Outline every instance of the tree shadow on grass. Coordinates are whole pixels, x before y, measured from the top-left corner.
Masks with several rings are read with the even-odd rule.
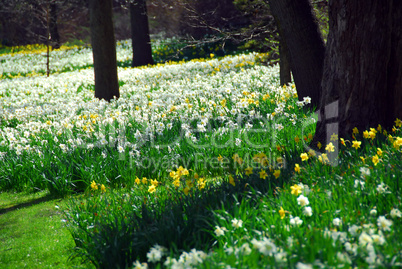
[[[29,207],[35,205],[45,202],[50,201],[56,199],[53,195],[49,194],[39,198],[35,198],[31,199],[28,201],[23,202],[10,207],[4,208],[0,208],[0,215],[14,211],[20,209]]]

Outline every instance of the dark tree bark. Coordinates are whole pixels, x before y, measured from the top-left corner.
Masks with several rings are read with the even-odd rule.
[[[50,4],[50,23],[49,25],[51,38],[52,44],[52,48],[56,49],[60,48],[60,37],[58,29],[57,20],[58,16],[57,11],[57,3],[54,1],[53,0]]]
[[[311,98],[311,107],[318,107],[320,98],[320,87],[322,75],[325,50],[325,46],[312,12],[312,8],[309,0],[269,0],[270,9],[279,22],[278,26],[283,39],[285,40],[290,54],[291,68],[300,101],[307,96]]]
[[[329,4],[329,18],[330,28],[327,46],[322,83],[322,96],[320,108],[320,120],[317,125],[316,134],[314,141],[329,141],[329,137],[333,131],[330,127],[332,122],[336,124],[339,129],[339,137],[348,137],[352,134],[352,130],[355,126],[362,131],[369,127],[375,127],[379,124],[386,128],[392,128],[393,122],[397,117],[402,118],[402,29],[401,25],[402,11],[402,1],[396,0],[383,1],[379,0],[366,1],[332,0]]]
[[[147,16],[146,0],[136,0],[130,4],[130,12],[131,28],[132,36],[133,58],[132,65],[133,67],[151,64],[155,63],[154,62],[152,56],[152,51],[150,38],[149,33],[148,14]]]
[[[279,33],[279,53],[280,75],[280,84],[281,86],[286,85],[291,82],[291,76],[290,57],[289,52],[284,35],[281,29],[279,20],[274,16],[275,21],[277,26],[277,29]]]
[[[277,28],[277,30],[279,34],[279,53],[280,75],[280,84],[281,86],[286,85],[291,82],[291,76],[290,57],[289,52],[284,35],[280,26],[280,22],[276,16],[274,14],[274,18]]]
[[[291,81],[291,76],[290,57],[289,52],[285,41],[281,38],[279,42],[279,51],[280,63],[280,82],[281,86],[289,84]]]
[[[94,64],[95,78],[95,97],[109,101],[114,98],[119,98],[119,86],[118,82],[115,38],[112,17],[112,0],[89,0],[89,1],[91,36]]]

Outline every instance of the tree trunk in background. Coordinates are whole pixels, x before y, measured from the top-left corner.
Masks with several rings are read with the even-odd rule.
[[[57,5],[53,0],[50,4],[50,22],[49,26],[50,28],[50,32],[52,44],[52,48],[56,49],[60,48],[60,37],[57,24]]]
[[[89,0],[89,1],[91,36],[94,64],[95,78],[95,97],[109,101],[115,97],[119,99],[119,88],[117,70],[116,50],[113,24],[112,17],[112,0]]]
[[[312,12],[312,8],[309,0],[268,0],[272,14],[276,17],[279,22],[279,30],[287,45],[291,61],[291,68],[300,101],[307,96],[311,97],[311,107],[318,107],[320,99],[322,73],[325,50],[324,42],[318,28],[318,26],[315,22]]]
[[[152,56],[152,51],[150,38],[149,34],[148,15],[147,16],[146,0],[136,0],[132,3],[130,3],[130,10],[131,30],[132,36],[133,58],[132,65],[133,67],[151,64],[155,63],[154,62]]]
[[[402,1],[396,0],[383,1],[379,0],[366,1],[332,0],[329,4],[329,21],[330,25],[322,84],[322,96],[320,108],[320,120],[317,125],[316,134],[314,141],[328,141],[333,131],[329,126],[336,125],[339,130],[339,137],[349,137],[354,127],[358,128],[360,132],[370,127],[375,127],[379,124],[387,128],[391,128],[396,117],[402,118],[402,29],[401,25],[402,11]]]

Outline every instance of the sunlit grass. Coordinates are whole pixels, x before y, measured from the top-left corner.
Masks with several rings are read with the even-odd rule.
[[[35,193],[37,194],[15,193],[0,193],[0,239],[2,243],[0,246],[0,252],[1,268],[67,268],[75,266],[77,268],[88,268],[88,265],[81,267],[79,263],[70,261],[71,251],[74,246],[74,242],[71,236],[62,223],[62,207],[65,206],[65,202],[57,199],[52,199],[47,192]]]

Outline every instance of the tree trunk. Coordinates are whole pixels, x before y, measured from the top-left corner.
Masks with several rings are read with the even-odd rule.
[[[279,53],[280,75],[280,84],[281,86],[286,85],[291,82],[291,76],[290,57],[289,52],[284,35],[280,26],[280,22],[276,16],[273,16],[279,33]]]
[[[132,36],[133,58],[132,65],[133,67],[151,64],[155,63],[154,62],[152,56],[152,51],[150,38],[149,34],[148,15],[147,16],[146,0],[136,0],[130,4],[130,12],[131,28]]]
[[[389,111],[385,111],[384,113],[389,116],[385,119],[383,125],[389,129],[394,124],[394,120],[398,118],[402,120],[402,60],[402,29],[401,25],[402,11],[402,1],[394,0],[392,6],[392,13],[391,18],[392,22],[391,43],[390,53],[388,66],[387,83],[387,88],[389,97],[386,99],[390,101]],[[383,95],[386,97],[388,95]]]
[[[60,36],[58,31],[57,18],[57,4],[53,0],[50,4],[50,23],[49,28],[50,26],[50,32],[52,44],[52,48],[56,49],[60,48]]]
[[[379,124],[386,128],[391,128],[395,119],[402,116],[402,29],[400,21],[402,17],[402,2],[398,0],[383,1],[379,0],[366,1],[332,0],[329,4],[329,19],[330,25],[322,84],[322,97],[320,107],[320,120],[317,125],[314,141],[328,142],[333,131],[330,126],[335,126],[339,131],[339,137],[349,137],[356,126],[361,132],[370,127],[375,127]]]
[[[291,81],[291,72],[290,61],[290,57],[287,46],[285,41],[281,38],[279,42],[279,46],[280,68],[280,82],[281,86],[286,85],[288,85]]]
[[[116,50],[113,24],[112,17],[112,0],[89,0],[89,1],[91,36],[94,64],[95,78],[95,97],[109,101],[114,98],[119,98],[119,88],[117,70]]]
[[[285,40],[290,54],[291,68],[300,101],[307,96],[311,98],[311,107],[318,107],[320,98],[322,73],[325,50],[325,46],[312,12],[312,8],[309,0],[268,0],[272,14],[276,17],[279,22],[279,30],[282,35],[281,37]]]

